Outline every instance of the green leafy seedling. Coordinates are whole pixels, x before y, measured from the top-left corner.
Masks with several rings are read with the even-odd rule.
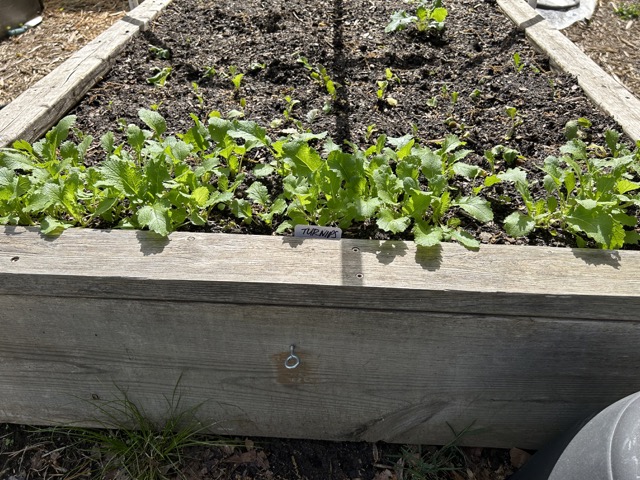
[[[150,53],[156,58],[159,59],[167,60],[171,59],[171,53],[169,49],[166,49],[158,47],[151,45],[149,48]]]
[[[431,35],[438,37],[442,36],[445,30],[445,22],[448,12],[446,8],[442,6],[442,0],[435,0],[432,4],[424,0],[418,0],[416,8],[411,14],[404,10],[400,10],[393,13],[389,22],[385,29],[386,34],[404,30],[409,26],[413,24],[419,33]]]
[[[169,76],[172,72],[172,67],[166,67],[161,69],[156,68],[151,72],[155,74],[151,78],[147,78],[147,82],[156,86],[163,87],[165,84]]]

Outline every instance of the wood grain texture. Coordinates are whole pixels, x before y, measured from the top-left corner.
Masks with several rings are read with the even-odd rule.
[[[536,48],[549,57],[553,65],[576,77],[579,84],[591,101],[612,117],[629,137],[635,141],[640,140],[640,100],[614,79],[563,34],[550,26],[527,2],[520,0],[498,0],[498,4],[505,13],[520,29],[524,30],[527,37]]]
[[[477,252],[471,252],[456,244],[444,244],[434,249],[418,249],[413,242],[356,240],[328,241],[281,237],[208,234],[177,232],[164,239],[149,232],[70,229],[54,240],[41,236],[35,228],[5,227],[0,233],[0,294],[23,294],[134,299],[182,299],[186,294],[192,301],[299,305],[494,314],[511,314],[587,319],[637,320],[640,303],[640,252],[485,245]],[[44,289],[52,278],[56,278],[56,290],[46,294]]]
[[[638,375],[640,330],[628,322],[594,322],[560,321],[550,318],[505,317],[282,306],[246,306],[202,303],[15,296],[0,296],[3,335],[0,341],[0,421],[52,424],[58,422],[87,424],[97,417],[94,398],[110,401],[118,397],[116,385],[155,418],[163,416],[164,396],[169,396],[179,379],[182,406],[202,405],[197,416],[221,434],[440,444],[452,439],[447,423],[460,430],[472,424],[483,431],[464,440],[468,445],[537,448],[581,418],[640,388]],[[282,364],[292,342],[303,363],[298,369],[287,371]]]
[[[485,245],[476,253],[448,243],[437,249],[418,251],[412,242],[302,240],[282,237],[176,233],[165,241],[148,232],[69,230],[57,239],[43,238],[35,229],[5,227],[0,239],[0,422],[95,424],[95,397],[112,401],[121,387],[152,416],[161,416],[177,380],[184,407],[203,403],[198,416],[220,434],[440,444],[452,438],[447,422],[459,430],[472,424],[483,430],[464,441],[471,445],[537,448],[580,418],[640,389],[639,304],[640,252],[615,252]],[[293,371],[283,368],[290,344],[294,344],[303,364]]]
[[[161,12],[172,0],[146,0],[126,16],[74,54],[57,68],[19,96],[12,102],[0,111],[0,147],[8,146],[16,140],[23,139],[31,142],[37,140],[83,97],[86,93],[109,69],[117,56],[124,48],[131,37],[135,35]]]

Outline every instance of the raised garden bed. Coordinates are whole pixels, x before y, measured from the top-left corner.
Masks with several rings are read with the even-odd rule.
[[[463,441],[475,445],[537,447],[578,419],[640,388],[636,373],[640,354],[636,355],[640,267],[638,252],[485,245],[474,253],[452,243],[421,250],[409,241],[347,239],[337,242],[279,237],[174,233],[165,240],[148,232],[69,230],[54,240],[22,227],[6,227],[0,240],[3,320],[1,420],[27,423],[91,422],[94,401],[113,397],[117,385],[158,415],[179,378],[186,403],[204,403],[201,411],[220,433],[416,443],[446,443],[452,435],[447,423],[460,430],[471,424],[484,430]],[[370,113],[376,120],[357,125],[352,115],[322,117],[317,121],[338,138],[360,141],[370,123],[399,136],[413,123],[382,96],[383,105],[376,105],[374,88]],[[436,115],[430,121],[421,104],[411,106],[438,135],[468,131],[467,142],[480,149],[508,130],[509,118],[501,118],[488,135],[479,123],[461,128],[474,86],[456,88],[461,103],[452,102],[455,126]],[[548,112],[553,128],[537,124],[508,138],[534,159],[547,155],[536,146],[562,143],[562,128],[571,115]],[[557,104],[597,116],[566,77],[559,77]],[[206,92],[220,105],[234,105],[240,101],[221,81]],[[628,96],[629,109],[610,112],[633,137],[635,98]],[[530,63],[522,73],[515,64],[509,77],[515,91],[537,76]],[[395,69],[409,86],[417,82],[409,54]],[[109,80],[83,102],[78,112],[89,112],[93,101],[109,89]],[[307,107],[321,109],[325,100],[313,89],[303,99]],[[527,46],[507,29],[491,41],[513,40],[524,53]],[[57,114],[69,109],[76,87],[69,85]],[[295,369],[285,367],[291,344],[302,363]],[[229,20],[220,35],[232,37],[243,25]],[[40,135],[44,124],[28,124],[19,135]],[[413,105],[400,84],[394,94],[401,105]],[[301,81],[308,75],[303,67],[283,69]],[[167,110],[171,130],[180,131],[180,117]],[[336,18],[349,18],[340,2],[334,3]],[[502,103],[492,113],[486,104],[479,115],[498,117]],[[605,100],[629,93],[612,86]],[[4,142],[19,134],[1,128]],[[148,0],[139,7],[156,8],[163,2]],[[23,111],[20,101],[1,113]],[[152,89],[159,101],[169,102],[160,89]],[[105,101],[96,108],[127,108]],[[336,46],[336,26],[330,43],[316,52]],[[441,84],[427,96],[443,95]],[[191,74],[185,65],[174,76]],[[594,138],[609,124],[594,127]],[[45,103],[41,112],[46,117],[52,105]],[[343,25],[343,44],[351,45]],[[505,6],[531,14],[514,3]],[[516,105],[526,117],[528,105]],[[443,61],[442,75],[451,72]]]

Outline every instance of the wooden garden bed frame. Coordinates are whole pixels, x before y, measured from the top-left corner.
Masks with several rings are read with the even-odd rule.
[[[284,237],[175,233],[165,240],[147,232],[70,229],[54,240],[24,227],[3,227],[0,237],[0,422],[95,425],[100,401],[118,398],[121,388],[152,417],[161,417],[177,384],[182,406],[201,405],[197,415],[219,434],[443,444],[453,438],[449,425],[458,431],[470,426],[481,430],[462,439],[468,445],[537,448],[584,416],[640,389],[640,252],[486,245],[474,253],[454,244],[419,250],[412,242],[355,240],[306,240]],[[66,90],[58,100],[45,96],[49,79],[44,79],[0,113],[2,143],[21,137],[33,140],[57,120],[116,53],[107,55],[90,71],[80,54],[51,75],[67,75]],[[631,97],[624,110],[612,113],[629,135],[638,139],[637,99]],[[143,26],[168,0],[146,0],[123,21]],[[519,25],[530,12],[526,2],[498,0]],[[131,34],[120,22],[95,41],[102,46],[108,37]],[[604,74],[598,85],[610,85],[604,104],[627,91],[608,82]],[[290,370],[284,366],[293,344],[302,364]],[[38,94],[41,101],[26,108],[24,104]],[[542,21],[526,29],[544,30]]]
[[[36,229],[6,226],[0,238],[0,307],[3,333],[0,342],[0,422],[91,424],[97,413],[94,399],[114,399],[121,387],[152,416],[160,416],[178,380],[184,406],[203,404],[198,415],[220,433],[341,440],[358,440],[440,444],[453,438],[447,423],[460,430],[472,424],[483,431],[463,439],[473,445],[536,448],[586,415],[640,389],[640,252],[487,245],[475,253],[453,243],[422,251],[411,242],[356,240],[306,240],[284,237],[175,233],[165,240],[148,232],[70,229],[54,240],[40,235]],[[302,363],[295,370],[284,367],[292,344]]]

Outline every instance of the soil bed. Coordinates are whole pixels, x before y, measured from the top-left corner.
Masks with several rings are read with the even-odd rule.
[[[290,2],[230,1],[213,4],[197,0],[175,0],[149,30],[134,40],[112,70],[74,110],[80,130],[96,137],[130,123],[140,123],[136,112],[141,108],[156,108],[167,120],[169,134],[184,133],[192,126],[190,112],[205,120],[208,112],[219,111],[223,116],[238,115],[267,127],[273,139],[294,128],[327,133],[338,144],[348,141],[362,147],[370,145],[381,132],[395,138],[409,133],[422,142],[434,144],[449,134],[459,135],[473,152],[469,162],[487,166],[481,154],[499,144],[518,150],[523,158],[519,163],[533,180],[543,178],[537,166],[549,155],[559,155],[559,147],[565,143],[564,127],[567,122],[584,116],[593,123],[583,140],[603,144],[603,131],[616,128],[615,122],[594,108],[571,77],[550,71],[547,59],[536,53],[493,2],[449,1],[446,33],[440,38],[421,35],[411,29],[388,35],[383,30],[393,12],[407,6],[401,1],[356,1]],[[576,246],[573,239],[562,232],[536,232],[525,238],[511,239],[498,226],[517,205],[494,204],[495,222],[481,225],[472,219],[462,219],[464,228],[485,243],[524,243],[536,245]],[[302,63],[296,60],[303,55],[312,66],[324,65],[331,79],[341,85],[334,100],[321,85],[313,81]],[[268,234],[272,230],[261,225],[239,226],[212,219],[204,230]],[[375,225],[355,225],[345,235],[379,239],[411,237],[380,232]],[[381,101],[377,96],[378,82],[384,81],[387,68],[399,79],[390,81]],[[173,69],[162,87],[150,83],[148,79],[164,68]],[[506,113],[507,106],[517,109],[518,127]],[[234,89],[231,79],[238,73],[244,73],[239,90]],[[506,186],[495,189],[495,198],[509,192]],[[98,148],[88,161],[101,162]],[[165,59],[150,47],[168,50]],[[462,192],[470,186],[458,185]],[[513,60],[519,54],[520,65]]]
[[[419,451],[425,456],[436,451],[436,447],[427,447],[420,450],[414,447],[401,447],[397,445],[276,439],[256,439],[220,438],[220,442],[228,442],[230,446],[212,447],[193,447],[186,450],[177,470],[164,471],[169,479],[211,480],[393,480],[417,478],[410,473],[410,460]],[[81,440],[61,429],[56,431],[45,431],[0,423],[0,478],[12,480],[59,478],[90,479],[99,477],[100,468],[110,460],[101,456],[93,443]],[[481,480],[503,480],[515,471],[513,464],[520,466],[529,456],[523,451],[515,449],[510,453],[507,449],[460,448],[454,462],[438,464],[442,467],[453,466],[458,470],[433,473],[428,479]],[[103,478],[124,480],[130,478],[122,471],[112,470]]]

